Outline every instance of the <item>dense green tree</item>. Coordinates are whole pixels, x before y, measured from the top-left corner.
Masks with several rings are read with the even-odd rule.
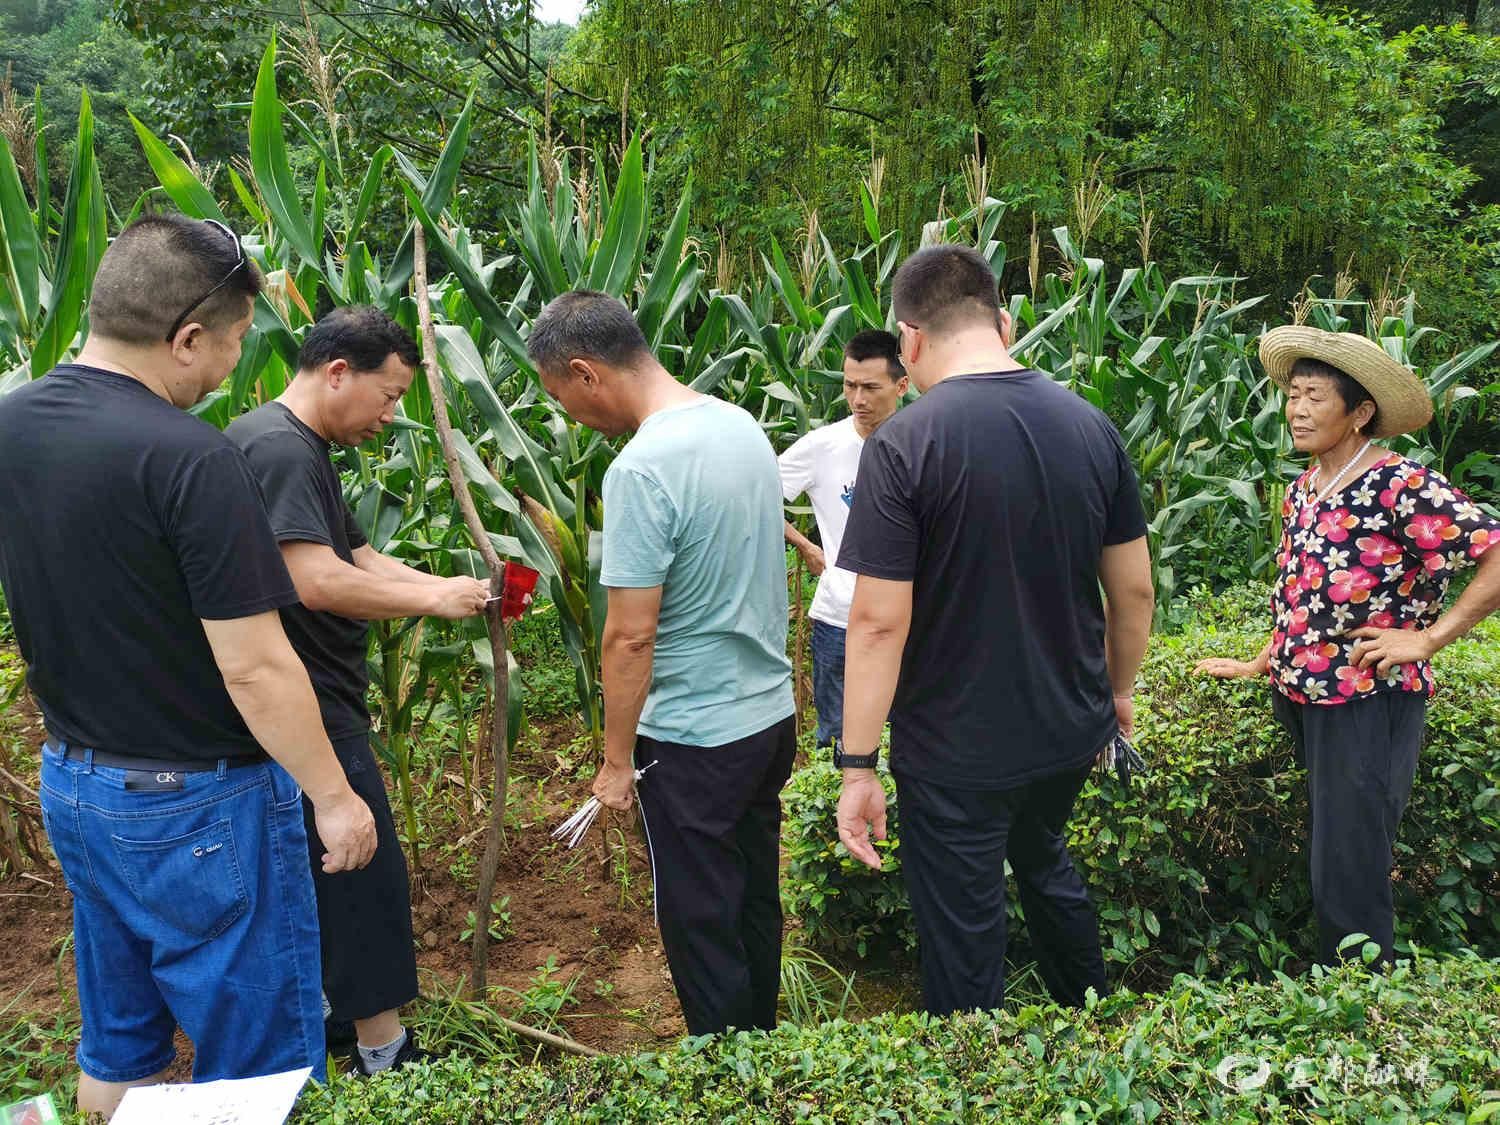
[[[1323,5],[1331,10],[1348,9],[1373,16],[1387,31],[1396,32],[1410,30],[1423,25],[1433,26],[1464,22],[1471,31],[1488,34],[1500,32],[1500,4],[1493,0],[1337,0]]]
[[[698,223],[722,235],[741,265],[753,263],[767,233],[794,242],[815,211],[821,228],[847,245],[863,223],[861,183],[882,216],[915,239],[917,225],[944,201],[958,211],[981,189],[1012,204],[1001,235],[1012,251],[1006,282],[1017,287],[1035,268],[1025,252],[1033,229],[1067,223],[1090,250],[1122,262],[1148,241],[1151,255],[1187,272],[1215,268],[1246,274],[1252,287],[1291,299],[1309,277],[1345,274],[1368,296],[1389,297],[1412,285],[1432,318],[1468,340],[1500,335],[1500,273],[1487,169],[1470,164],[1489,150],[1449,131],[1469,118],[1488,122],[1500,95],[1500,40],[1449,27],[1390,32],[1367,15],[1322,10],[1307,0],[791,0],[768,4],[753,0],[601,0],[570,47],[566,79],[596,95],[628,104],[631,119],[650,130],[663,166],[700,184]]]
[[[228,110],[246,101],[266,38],[276,31],[284,43],[279,76],[309,133],[326,137],[336,122],[347,146],[367,156],[385,142],[427,160],[435,157],[470,92],[485,126],[477,132],[464,168],[481,195],[475,204],[495,209],[503,194],[518,185],[528,132],[545,127],[549,110],[575,95],[548,82],[548,67],[572,29],[537,25],[527,4],[499,4],[481,0],[302,0],[295,6],[273,0],[244,3],[211,3],[200,0],[114,0],[119,19],[146,44],[155,67],[147,90],[151,120],[178,129],[201,159],[226,160],[244,152],[243,116]],[[567,131],[570,118],[559,112],[555,128]]]
[[[65,172],[82,89],[89,89],[97,122],[96,147],[107,193],[117,207],[128,208],[135,196],[155,183],[136,143],[126,112],[142,105],[141,90],[148,71],[142,47],[109,18],[109,4],[103,0],[0,0],[0,83],[7,77],[17,103],[14,114],[25,114],[18,103],[40,101],[42,125],[48,144],[49,166],[59,174]],[[7,117],[23,129],[17,116]]]

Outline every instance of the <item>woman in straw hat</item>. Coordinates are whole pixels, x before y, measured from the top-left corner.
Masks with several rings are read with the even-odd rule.
[[[1266,371],[1287,394],[1286,415],[1295,448],[1313,461],[1284,498],[1271,639],[1254,660],[1206,659],[1195,670],[1221,678],[1270,676],[1274,713],[1290,732],[1308,772],[1312,896],[1319,926],[1319,961],[1333,964],[1346,935],[1360,933],[1379,944],[1383,963],[1394,958],[1390,873],[1395,835],[1414,780],[1428,698],[1434,690],[1430,657],[1500,606],[1500,551],[1487,551],[1500,537],[1500,521],[1494,520],[1435,471],[1374,444],[1378,440],[1418,429],[1431,420],[1431,401],[1417,376],[1363,336],[1285,325],[1262,336],[1259,352]],[[1441,611],[1452,574],[1477,563],[1480,571],[1450,609]]]

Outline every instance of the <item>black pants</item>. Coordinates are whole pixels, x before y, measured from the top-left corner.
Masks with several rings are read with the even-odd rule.
[[[407,865],[393,820],[384,781],[365,734],[333,741],[333,747],[353,790],[369,805],[377,831],[377,851],[365,868],[328,875],[321,869],[324,846],[316,831],[312,805],[304,797],[304,814],[319,917],[323,988],[337,1020],[366,1019],[408,1003],[418,995]]]
[[[1390,876],[1396,834],[1413,785],[1425,721],[1426,697],[1417,693],[1388,691],[1338,705],[1297,704],[1273,689],[1273,713],[1292,735],[1300,759],[1306,763],[1308,787],[1311,891],[1319,930],[1318,959],[1327,966],[1339,962],[1338,942],[1351,933],[1363,933],[1380,945],[1384,963],[1394,959],[1394,917]],[[1361,950],[1353,947],[1343,956],[1358,958]]]
[[[795,722],[790,717],[759,733],[719,747],[703,748],[639,737],[636,749],[637,768],[656,762],[637,785],[651,856],[658,923],[673,980],[690,1035],[775,1026],[779,990],[782,922],[778,882],[780,791],[790,774],[795,752]]]
[[[1087,987],[1104,996],[1106,986],[1097,919],[1086,889],[1066,850],[1064,828],[1091,766],[997,792],[941,787],[905,773],[896,774],[902,866],[917,928],[924,1005],[931,1014],[997,1008],[1004,999],[1006,938],[1005,861],[1010,860],[1044,983],[1058,1002],[1081,1007]]]

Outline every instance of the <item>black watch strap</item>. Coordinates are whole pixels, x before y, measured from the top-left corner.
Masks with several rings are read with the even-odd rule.
[[[835,739],[834,743],[833,764],[837,768],[875,769],[879,756],[878,748],[867,755],[852,755],[844,753],[842,739]]]

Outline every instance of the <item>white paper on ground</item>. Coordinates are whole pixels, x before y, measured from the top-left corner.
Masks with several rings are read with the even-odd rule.
[[[111,1121],[111,1125],[162,1125],[165,1121],[178,1125],[283,1125],[311,1072],[311,1067],[298,1070],[246,1079],[221,1080],[199,1084],[172,1084],[132,1088],[128,1091]]]

